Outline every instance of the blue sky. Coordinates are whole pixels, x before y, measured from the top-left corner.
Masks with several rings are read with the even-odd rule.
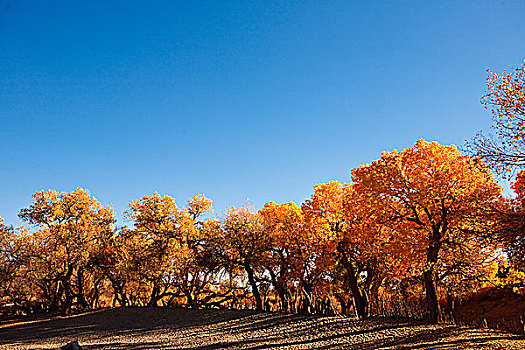
[[[485,89],[486,68],[497,71],[518,66],[525,57],[525,1],[153,1],[54,1],[0,0],[0,214],[9,223],[18,224],[18,209],[29,206],[33,192],[50,188],[62,191],[85,187],[104,204],[113,204],[119,217],[133,199],[157,192],[174,196],[181,207],[193,194],[204,193],[213,200],[218,215],[230,205],[244,204],[248,197],[257,208],[269,200],[303,202],[312,192],[313,184],[333,180],[348,181],[350,169],[378,158],[382,151],[410,147],[420,138],[460,146],[480,129],[487,130],[492,116],[478,102]]]

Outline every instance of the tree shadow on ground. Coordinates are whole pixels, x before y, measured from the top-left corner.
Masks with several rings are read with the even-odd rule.
[[[212,350],[233,348],[250,350],[307,348],[312,349],[363,349],[367,350],[384,349],[423,349],[427,350],[434,349],[477,349],[481,346],[491,344],[503,340],[522,340],[525,346],[525,338],[517,336],[502,335],[486,336],[478,336],[461,339],[447,340],[447,338],[458,336],[459,330],[452,327],[436,330],[428,329],[417,332],[408,337],[402,334],[397,337],[393,337],[389,339],[384,339],[357,341],[356,336],[404,327],[404,325],[387,327],[382,326],[365,330],[342,333],[334,335],[318,337],[303,340],[296,334],[288,335],[294,340],[284,341],[277,337],[273,337],[262,339],[248,339],[231,342],[220,341],[208,345],[183,348],[190,350]],[[177,345],[171,346],[165,343],[153,342],[143,342],[145,343],[107,344],[95,345],[86,347],[86,349],[94,349],[122,350],[131,348],[139,350],[149,350],[161,348],[167,350],[182,349]],[[341,342],[336,340],[348,340]],[[333,344],[324,345],[328,342]]]
[[[117,309],[104,309],[71,316],[56,316],[49,319],[36,319],[0,325],[0,344],[7,344],[12,342],[29,341],[65,337],[69,338],[111,335],[139,334],[161,328],[174,329],[207,325],[219,322],[229,321],[252,315],[254,311],[173,309],[163,308],[121,308]]]
[[[54,344],[64,344],[72,340],[82,339],[84,350],[118,350],[131,349],[144,350],[161,349],[212,350],[233,348],[250,350],[273,349],[403,349],[474,349],[488,345],[494,348],[509,348],[508,343],[518,344],[515,348],[525,348],[525,338],[506,334],[441,325],[430,325],[406,319],[382,318],[361,320],[339,317],[320,317],[252,312],[248,311],[131,308],[104,310],[70,317],[36,321],[31,323],[6,325],[0,327],[0,344],[13,344],[9,349],[15,349],[18,344],[48,344],[39,348],[51,349]],[[499,341],[507,342],[505,346],[498,345]]]

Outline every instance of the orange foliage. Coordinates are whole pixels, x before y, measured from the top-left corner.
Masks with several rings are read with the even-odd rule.
[[[37,226],[38,230],[29,237],[27,248],[33,262],[28,272],[35,285],[41,292],[40,297],[44,299],[50,309],[60,309],[67,311],[73,306],[84,308],[96,306],[98,299],[99,288],[91,289],[95,285],[100,285],[102,276],[96,274],[92,268],[92,262],[98,251],[113,234],[114,215],[111,207],[104,207],[86,190],[78,188],[74,191],[69,193],[52,190],[38,192],[33,196],[34,202],[30,207],[20,211],[19,217],[32,224]],[[95,293],[88,294],[88,290]]]
[[[435,283],[436,265],[442,261],[446,250],[452,251],[464,245],[481,245],[478,232],[490,226],[489,218],[490,206],[500,197],[501,191],[488,168],[479,161],[463,155],[453,146],[443,146],[437,143],[419,140],[414,147],[400,152],[395,151],[383,153],[380,159],[369,165],[363,165],[353,171],[352,175],[357,191],[371,198],[381,198],[376,203],[383,209],[388,208],[383,222],[392,224],[392,228],[397,231],[396,243],[404,266],[409,274],[423,274],[428,306],[431,320],[436,321],[438,316]],[[465,237],[478,237],[471,240]]]
[[[480,133],[468,146],[471,152],[480,157],[493,167],[499,173],[506,172],[525,165],[525,62],[509,73],[505,72],[498,74],[488,70],[487,91],[481,100],[486,109],[490,108],[493,116],[493,126],[496,132],[495,136],[485,136]]]
[[[129,282],[135,285],[135,290],[139,289],[143,291],[134,296],[134,303],[151,305],[155,306],[165,297],[185,296],[188,304],[195,306],[198,302],[195,287],[198,283],[204,289],[209,282],[207,273],[202,274],[202,269],[197,262],[202,259],[201,228],[202,222],[198,221],[203,214],[212,211],[212,202],[201,194],[188,200],[186,208],[182,209],[178,208],[173,198],[169,196],[161,196],[156,192],[150,196],[145,196],[129,205],[130,210],[126,212],[126,217],[134,220],[135,230],[125,231],[126,244],[130,249],[129,256],[134,263],[129,266],[130,270],[128,276]]]

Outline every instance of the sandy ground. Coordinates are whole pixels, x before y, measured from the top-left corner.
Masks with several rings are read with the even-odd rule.
[[[193,310],[150,308],[128,308],[101,310],[74,316],[18,321],[5,321],[0,324],[0,349],[54,349],[76,339],[84,349],[110,349],[114,350],[133,349],[145,350],[158,349],[310,349],[525,349],[525,337],[487,330],[479,330],[443,325],[429,325],[401,319],[369,319],[361,321],[342,317],[312,317],[271,313],[256,314],[248,311]]]

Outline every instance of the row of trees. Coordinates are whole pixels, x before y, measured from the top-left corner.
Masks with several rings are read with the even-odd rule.
[[[134,222],[133,228],[114,228],[114,213],[110,207],[104,207],[85,190],[80,188],[70,193],[61,193],[51,190],[35,193],[33,205],[20,211],[20,217],[37,228],[34,232],[1,225],[1,292],[5,301],[33,310],[69,310],[73,308],[94,308],[104,305],[141,305],[182,304],[187,307],[242,307],[241,301],[252,298],[256,310],[268,309],[271,302],[279,303],[274,307],[286,312],[318,312],[339,309],[346,314],[351,308],[360,316],[382,313],[380,299],[401,297],[418,303],[425,294],[427,317],[438,321],[440,300],[455,298],[497,281],[496,275],[504,259],[499,250],[506,249],[518,262],[522,252],[521,240],[506,241],[495,239],[507,232],[519,232],[523,210],[523,176],[516,183],[517,199],[505,199],[489,168],[476,159],[462,154],[454,147],[421,140],[411,149],[383,153],[379,160],[352,170],[352,183],[331,182],[315,185],[313,195],[301,205],[268,203],[257,213],[246,207],[230,209],[223,218],[203,217],[212,210],[211,201],[200,194],[189,200],[184,208],[179,208],[172,197],[155,194],[133,201],[125,215]]]
[[[192,198],[180,209],[172,197],[155,194],[133,201],[124,216],[133,223],[132,227],[116,228],[113,208],[103,206],[87,191],[80,188],[70,193],[51,190],[35,193],[33,205],[21,210],[19,217],[36,228],[32,231],[0,224],[0,297],[4,304],[29,312],[95,308],[103,306],[157,305],[181,305],[187,307],[226,307],[311,313],[352,312],[362,317],[393,312],[411,314],[422,312],[430,320],[437,321],[453,307],[453,301],[485,287],[505,284],[523,291],[525,207],[525,174],[519,172],[514,187],[515,198],[504,198],[491,170],[480,157],[464,155],[454,147],[420,140],[412,148],[384,153],[375,162],[353,169],[351,183],[332,182],[315,185],[313,195],[301,204],[269,202],[257,212],[248,207],[230,208],[222,218],[211,217],[212,202],[202,194]],[[521,82],[518,97],[523,95],[523,82],[514,76],[509,83]],[[506,109],[493,100],[494,110]],[[511,113],[523,113],[523,109],[510,108]],[[489,84],[496,84],[496,79],[489,79]]]

